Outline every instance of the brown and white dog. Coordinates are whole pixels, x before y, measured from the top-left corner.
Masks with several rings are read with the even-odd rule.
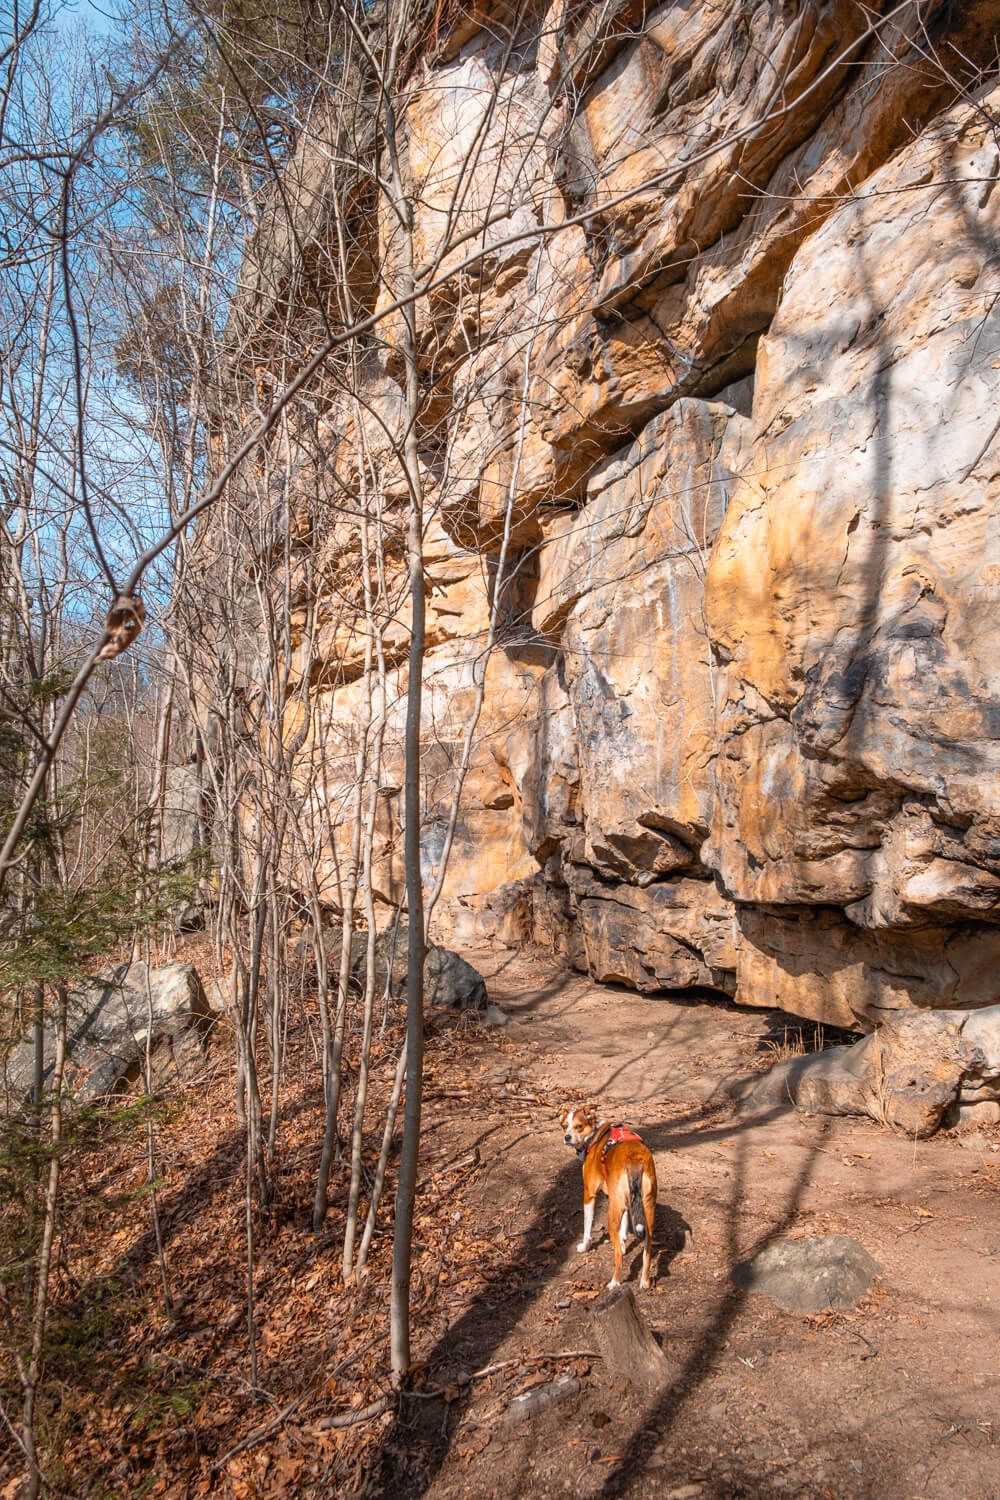
[[[630,1223],[635,1234],[644,1240],[640,1288],[649,1288],[657,1186],[655,1164],[651,1153],[641,1138],[627,1127],[598,1120],[594,1109],[570,1106],[559,1116],[565,1143],[573,1147],[582,1161],[584,1215],[583,1238],[576,1248],[583,1254],[590,1248],[597,1192],[604,1190],[608,1197],[608,1231],[614,1253],[614,1273],[608,1286],[611,1290],[621,1284],[622,1261]]]

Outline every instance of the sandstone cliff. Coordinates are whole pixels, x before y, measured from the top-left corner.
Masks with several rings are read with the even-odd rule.
[[[429,263],[449,218],[481,230],[485,257],[418,305],[427,391],[428,613],[425,855],[433,872],[484,651],[499,564],[501,609],[437,930],[446,940],[537,938],[601,979],[649,990],[700,985],[842,1025],[868,1025],[899,1006],[972,1007],[997,1001],[1000,982],[1000,523],[1000,254],[1000,91],[988,73],[1000,3],[862,7],[853,0],[709,0],[697,5],[551,7],[508,31],[486,12],[449,34],[420,72],[401,132],[416,198],[416,260]],[[338,831],[361,706],[365,629],[341,607],[355,586],[357,546],[346,521],[300,539],[319,635],[302,659],[317,711],[301,757],[321,770],[330,837],[322,857],[333,905],[343,852]],[[387,317],[353,391],[330,391],[294,473],[304,493],[322,482],[353,494],[399,435],[402,394]],[[384,903],[400,896],[399,760],[408,622],[401,587],[382,621],[390,694],[375,879]],[[296,256],[331,233],[324,211],[324,143],[319,126],[293,166],[305,206],[299,235],[271,236],[248,307],[258,319],[295,285]],[[398,255],[394,225],[371,208],[381,257]],[[890,10],[892,22],[844,50]],[[391,300],[371,277],[371,307]]]

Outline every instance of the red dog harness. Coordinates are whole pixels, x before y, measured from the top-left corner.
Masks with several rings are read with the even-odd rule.
[[[605,1158],[610,1149],[619,1144],[627,1142],[641,1142],[641,1137],[628,1126],[619,1124],[610,1127],[606,1138],[602,1144],[599,1161],[602,1174],[607,1181],[608,1173]]]

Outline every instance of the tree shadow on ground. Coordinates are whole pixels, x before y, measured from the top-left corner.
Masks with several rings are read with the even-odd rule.
[[[427,1379],[434,1386],[451,1384],[487,1365],[548,1288],[565,1279],[575,1255],[574,1236],[565,1235],[564,1222],[580,1208],[580,1170],[575,1160],[560,1169],[545,1191],[529,1225],[497,1279],[438,1340],[426,1357]],[[627,1494],[642,1478],[652,1453],[677,1424],[685,1404],[709,1375],[747,1296],[732,1283],[720,1283],[718,1294],[704,1312],[692,1354],[680,1366],[670,1384],[645,1405],[629,1436],[624,1433],[619,1457],[594,1493],[610,1496]],[[417,1497],[427,1492],[448,1456],[454,1434],[471,1402],[471,1387],[465,1383],[458,1398],[448,1403],[421,1394],[404,1396],[372,1462],[365,1494],[372,1496]],[[828,1127],[822,1122],[787,1190],[784,1205],[764,1231],[748,1245],[740,1236],[745,1230],[742,1203],[747,1181],[749,1124],[739,1120],[705,1122],[699,1110],[689,1116],[643,1132],[652,1147],[657,1150],[727,1139],[733,1147],[733,1170],[724,1211],[725,1257],[730,1267],[785,1232],[796,1219]],[[664,1277],[692,1231],[688,1221],[666,1201],[669,1195],[662,1185],[656,1228],[659,1276]],[[560,1254],[546,1262],[546,1250],[556,1224],[562,1237]],[[752,1475],[741,1492],[754,1493]],[[593,1253],[610,1254],[606,1244]]]

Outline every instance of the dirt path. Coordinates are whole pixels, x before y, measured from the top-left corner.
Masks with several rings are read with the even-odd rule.
[[[425,1493],[433,1497],[656,1496],[674,1500],[763,1495],[991,1500],[1000,1496],[1000,1196],[1000,1136],[909,1142],[866,1123],[781,1114],[750,1123],[734,1114],[723,1096],[724,1081],[757,1068],[774,1030],[772,1015],[709,1002],[678,1002],[599,987],[524,957],[471,954],[515,1024],[473,1049],[474,1084],[462,1092],[428,1081],[428,1152],[466,1151],[477,1142],[481,1162],[448,1206],[455,1234],[505,1249],[488,1282],[459,1316],[421,1330],[420,1350],[433,1387],[494,1363],[512,1364],[453,1393],[446,1414],[432,1397],[386,1431],[372,1481],[386,1493]],[[594,1303],[609,1275],[610,1249],[604,1236],[586,1257],[574,1250],[581,1223],[579,1167],[560,1139],[554,1116],[571,1099],[589,1099],[640,1127],[656,1156],[660,1187],[661,1278],[640,1303],[669,1360],[671,1381],[649,1402],[609,1385],[593,1356],[533,1364],[534,1356],[594,1350]],[[727,1275],[733,1264],[775,1237],[837,1232],[859,1238],[883,1269],[868,1297],[851,1312],[810,1316],[782,1311],[763,1296],[738,1292]],[[519,1390],[547,1385],[560,1370],[577,1380],[568,1399],[508,1427],[504,1412]]]
[[[912,1143],[866,1123],[782,1114],[749,1122],[728,1105],[725,1082],[760,1068],[783,1031],[780,1018],[719,1003],[644,998],[561,973],[540,955],[470,954],[514,1024],[492,1032],[465,1018],[434,1018],[428,1032],[425,1117],[413,1265],[414,1353],[424,1363],[422,1388],[398,1404],[391,1395],[387,1360],[391,1214],[380,1214],[366,1284],[345,1289],[341,1275],[346,1175],[341,1161],[323,1230],[310,1229],[321,1110],[309,993],[289,1034],[274,1203],[255,1220],[254,1273],[259,1389],[247,1386],[243,1136],[232,1120],[232,1032],[219,1024],[200,1084],[167,1100],[155,1123],[159,1220],[173,1305],[165,1310],[148,1206],[145,1134],[127,1121],[105,1125],[68,1179],[43,1418],[58,1493],[101,1500],[291,1500],[630,1496],[674,1500],[791,1495],[828,1500],[1000,1500],[1000,1134]],[[595,1349],[595,1317],[612,1262],[604,1234],[586,1257],[575,1252],[582,1221],[580,1169],[556,1125],[560,1107],[586,1099],[641,1128],[658,1161],[660,1281],[638,1300],[667,1357],[667,1374],[652,1399],[610,1382]],[[803,1317],[736,1289],[729,1269],[773,1238],[819,1233],[854,1235],[883,1267],[867,1298],[850,1312]],[[403,1024],[398,1013],[378,1045],[368,1152],[376,1151]],[[514,1422],[520,1393],[550,1393],[558,1377],[565,1400]],[[20,1484],[17,1454],[0,1440],[0,1495],[15,1495]],[[14,1401],[13,1372],[0,1397]]]

